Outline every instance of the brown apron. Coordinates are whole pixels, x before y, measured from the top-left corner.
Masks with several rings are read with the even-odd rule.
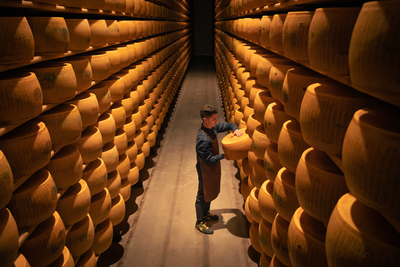
[[[221,165],[220,161],[213,163],[208,164],[202,161],[203,160],[199,157],[200,166],[203,184],[204,194],[204,198],[206,202],[210,202],[215,199],[218,195],[220,191],[221,169]],[[218,136],[212,143],[212,156],[218,155],[219,151]]]

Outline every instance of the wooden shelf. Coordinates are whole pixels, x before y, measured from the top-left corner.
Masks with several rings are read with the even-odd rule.
[[[275,4],[267,5],[263,7],[260,7],[237,14],[221,17],[224,10],[215,15],[216,21],[248,16],[257,15],[270,14],[276,12],[311,10],[316,9],[316,6],[321,7],[321,5],[328,6],[330,5],[335,6],[341,5],[342,6],[348,6],[361,5],[369,0],[355,0],[348,4],[348,1],[326,0],[287,0],[289,1],[280,2]]]

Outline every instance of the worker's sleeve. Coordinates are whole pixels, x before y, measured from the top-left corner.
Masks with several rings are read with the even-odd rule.
[[[229,131],[234,131],[238,129],[237,125],[235,123],[229,122],[227,123],[217,123],[215,127],[214,127],[217,132],[217,133]]]
[[[224,158],[223,154],[212,156],[212,144],[209,138],[208,137],[204,138],[198,136],[196,143],[196,151],[198,156],[206,163],[215,163],[223,159]]]

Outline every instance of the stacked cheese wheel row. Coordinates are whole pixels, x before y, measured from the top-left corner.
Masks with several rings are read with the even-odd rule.
[[[246,216],[252,223],[250,238],[255,249],[273,258],[263,256],[261,260],[275,266],[277,261],[287,266],[371,266],[385,264],[396,266],[399,262],[395,256],[400,250],[398,200],[394,195],[400,190],[396,178],[400,172],[397,166],[400,129],[391,122],[399,112],[397,108],[321,75],[286,58],[266,50],[257,45],[216,30],[216,66],[228,119],[246,130],[247,136],[233,140],[223,140],[224,151],[235,159],[244,158],[237,163],[241,166],[242,194],[246,200]],[[340,169],[331,159],[340,159],[344,159]],[[246,153],[249,137],[253,145]],[[370,215],[377,219],[367,222]]]
[[[0,75],[1,96],[0,123],[5,124],[17,123],[34,117],[41,113],[44,105],[60,103],[91,87],[93,82],[99,82],[129,65],[141,60],[145,57],[182,36],[187,30],[179,30],[185,25],[171,25],[171,29],[178,29],[177,31],[166,34],[123,43],[71,57],[61,58],[57,61],[45,62],[23,68],[24,72],[9,71]],[[98,35],[98,42],[103,41],[103,45],[111,41],[106,41],[110,33],[107,29],[106,20],[96,20],[92,25],[99,24],[104,26],[102,31],[103,35]],[[153,64],[157,64],[166,52],[162,50],[154,54],[145,62],[149,61]],[[62,47],[50,41],[45,45],[54,50]],[[89,29],[89,35],[81,35],[82,40],[92,40]],[[133,78],[135,85],[140,81],[137,73]],[[117,33],[120,33],[117,21],[113,21]],[[144,38],[143,31],[136,31]],[[117,76],[125,75],[118,72]],[[117,34],[117,39],[123,35]]]
[[[160,18],[174,20],[184,20],[188,18],[181,10],[171,9],[157,4],[152,1],[140,0],[89,0],[80,1],[76,0],[35,0],[31,2],[36,3],[54,5],[68,7],[89,9],[91,11],[100,11],[109,13],[113,12],[118,14],[115,15],[121,15],[138,17],[153,18]],[[187,10],[185,10],[187,14]]]
[[[148,41],[149,46],[137,46],[131,42],[121,49],[112,47],[102,51],[97,50],[89,54],[64,58],[51,63],[42,63],[24,68],[25,73],[18,69],[11,75],[3,75],[3,81],[15,86],[21,77],[34,77],[37,81],[33,85],[35,89],[28,92],[32,81],[25,82],[24,95],[33,99],[38,98],[46,104],[59,104],[0,137],[1,205],[0,229],[8,229],[0,234],[0,254],[3,266],[11,266],[18,261],[26,261],[33,266],[96,266],[95,255],[103,252],[111,245],[114,225],[120,224],[125,216],[125,202],[130,198],[131,188],[139,179],[139,170],[143,168],[151,146],[155,146],[155,139],[185,72],[191,55],[191,30],[182,30],[153,38],[159,42]],[[7,105],[24,103],[9,101]],[[12,90],[5,92],[12,96]],[[132,50],[126,50],[130,44]]]
[[[186,22],[158,21],[148,20],[149,21],[131,20],[97,19],[82,19],[58,17],[2,17],[0,22],[3,39],[2,46],[3,53],[0,57],[2,64],[22,63],[29,63],[36,56],[48,56],[61,57],[69,51],[74,52],[84,52],[90,48],[97,49],[101,47],[118,43],[125,43],[130,41],[181,29],[187,28],[190,24]]]

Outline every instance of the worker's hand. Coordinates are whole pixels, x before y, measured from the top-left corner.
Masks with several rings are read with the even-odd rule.
[[[242,136],[243,134],[243,132],[239,129],[238,129],[234,131],[231,137],[237,136],[238,137]]]
[[[225,159],[229,160],[229,157],[225,154],[223,154]]]

